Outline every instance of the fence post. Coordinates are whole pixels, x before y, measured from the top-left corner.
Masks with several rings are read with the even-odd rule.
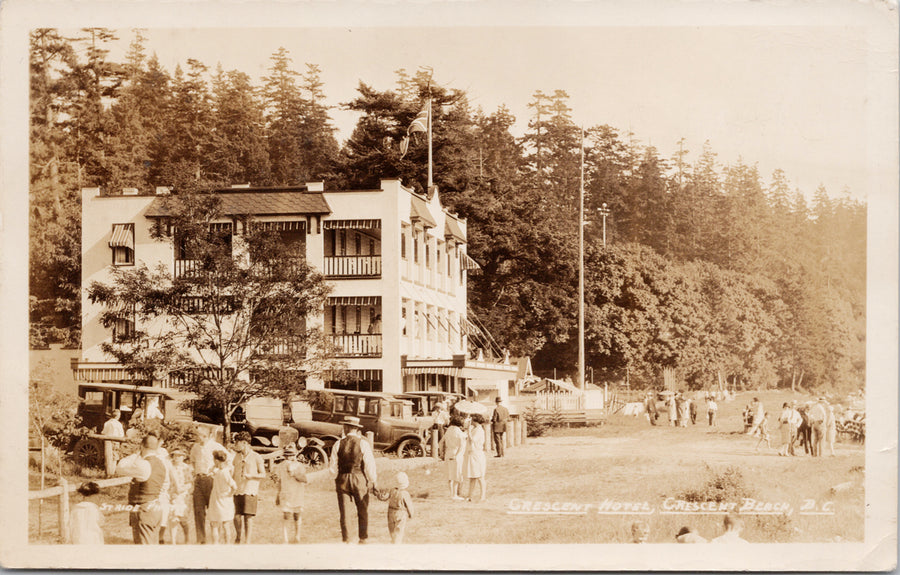
[[[439,458],[439,454],[438,429],[432,429],[431,438],[431,457],[437,459]]]
[[[527,421],[526,421],[523,416],[521,423],[521,444],[524,445],[527,443]]]
[[[109,440],[104,440],[104,453],[106,476],[112,478],[115,474],[116,463],[114,453],[115,448],[114,446],[114,442]]]
[[[370,431],[365,432],[365,436],[370,445],[374,448],[374,432]]]
[[[69,543],[70,539],[69,535],[69,498],[68,483],[65,478],[60,477],[59,484],[61,491],[59,498],[58,506],[60,539],[61,543]]]

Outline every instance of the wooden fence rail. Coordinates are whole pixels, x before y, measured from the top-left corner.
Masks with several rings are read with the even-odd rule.
[[[58,512],[59,539],[61,543],[68,543],[70,539],[69,510],[69,493],[75,491],[79,485],[74,483],[70,484],[65,478],[60,477],[58,486],[36,491],[30,491],[28,494],[28,500],[38,500],[55,497],[58,498],[57,508]],[[133,480],[129,477],[120,477],[95,481],[101,489],[130,483]]]

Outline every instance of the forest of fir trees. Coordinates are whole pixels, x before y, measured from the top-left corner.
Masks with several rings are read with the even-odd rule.
[[[489,113],[471,107],[464,91],[445,88],[422,72],[396,71],[396,86],[381,90],[360,81],[354,100],[330,104],[318,65],[306,64],[298,70],[285,48],[272,53],[265,76],[256,84],[247,74],[190,60],[169,72],[147,51],[145,34],[137,29],[122,63],[107,58],[117,31],[86,28],[74,37],[43,28],[31,34],[30,153],[30,337],[33,348],[55,343],[78,348],[80,321],[80,188],[101,187],[111,193],[126,188],[172,187],[175,193],[190,193],[240,183],[272,187],[324,180],[327,189],[377,188],[381,178],[397,178],[421,192],[427,177],[426,145],[414,141],[402,158],[398,144],[429,95],[433,100],[434,178],[444,204],[468,220],[469,253],[483,268],[469,277],[469,313],[491,329],[491,348],[531,356],[535,369],[574,374],[577,350],[577,199],[580,180],[581,128],[574,123],[565,90],[532,94],[524,137],[511,135],[516,119],[505,106]],[[822,185],[807,197],[781,169],[765,176],[743,159],[723,166],[709,142],[692,153],[683,139],[671,159],[615,126],[599,125],[585,129],[586,359],[596,381],[660,387],[664,368],[672,369],[686,388],[702,389],[724,382],[742,388],[794,387],[809,390],[853,390],[865,385],[866,206],[845,190],[831,195]],[[341,145],[329,112],[337,107],[359,114],[354,131]],[[604,247],[598,209],[605,202],[609,209]]]

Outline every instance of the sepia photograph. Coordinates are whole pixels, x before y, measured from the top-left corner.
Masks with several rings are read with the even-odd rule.
[[[817,5],[667,1],[640,7],[616,3],[152,3],[9,2],[0,13],[0,67],[3,85],[0,293],[8,315],[1,335],[4,478],[0,563],[5,567],[430,570],[890,570],[897,560],[898,28],[896,4],[833,0]]]

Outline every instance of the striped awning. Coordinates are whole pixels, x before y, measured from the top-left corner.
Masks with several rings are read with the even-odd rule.
[[[110,247],[124,247],[134,250],[134,224],[114,224],[109,244]]]
[[[461,263],[462,269],[469,271],[470,270],[480,270],[481,266],[472,258],[467,254],[462,254]]]
[[[342,220],[324,220],[323,225],[325,229],[381,229],[381,219],[344,219]]]
[[[271,221],[255,222],[251,225],[254,230],[274,231],[299,231],[301,232],[306,230],[306,220],[292,220],[290,221]]]
[[[326,305],[331,306],[381,306],[381,296],[334,296],[327,298]]]
[[[467,389],[470,389],[482,391],[499,391],[501,384],[505,383],[505,381],[500,382],[494,381],[472,380],[467,380],[466,385]]]
[[[436,374],[456,377],[460,377],[460,368],[447,366],[418,366],[416,367],[406,367],[401,369],[402,375]]]

